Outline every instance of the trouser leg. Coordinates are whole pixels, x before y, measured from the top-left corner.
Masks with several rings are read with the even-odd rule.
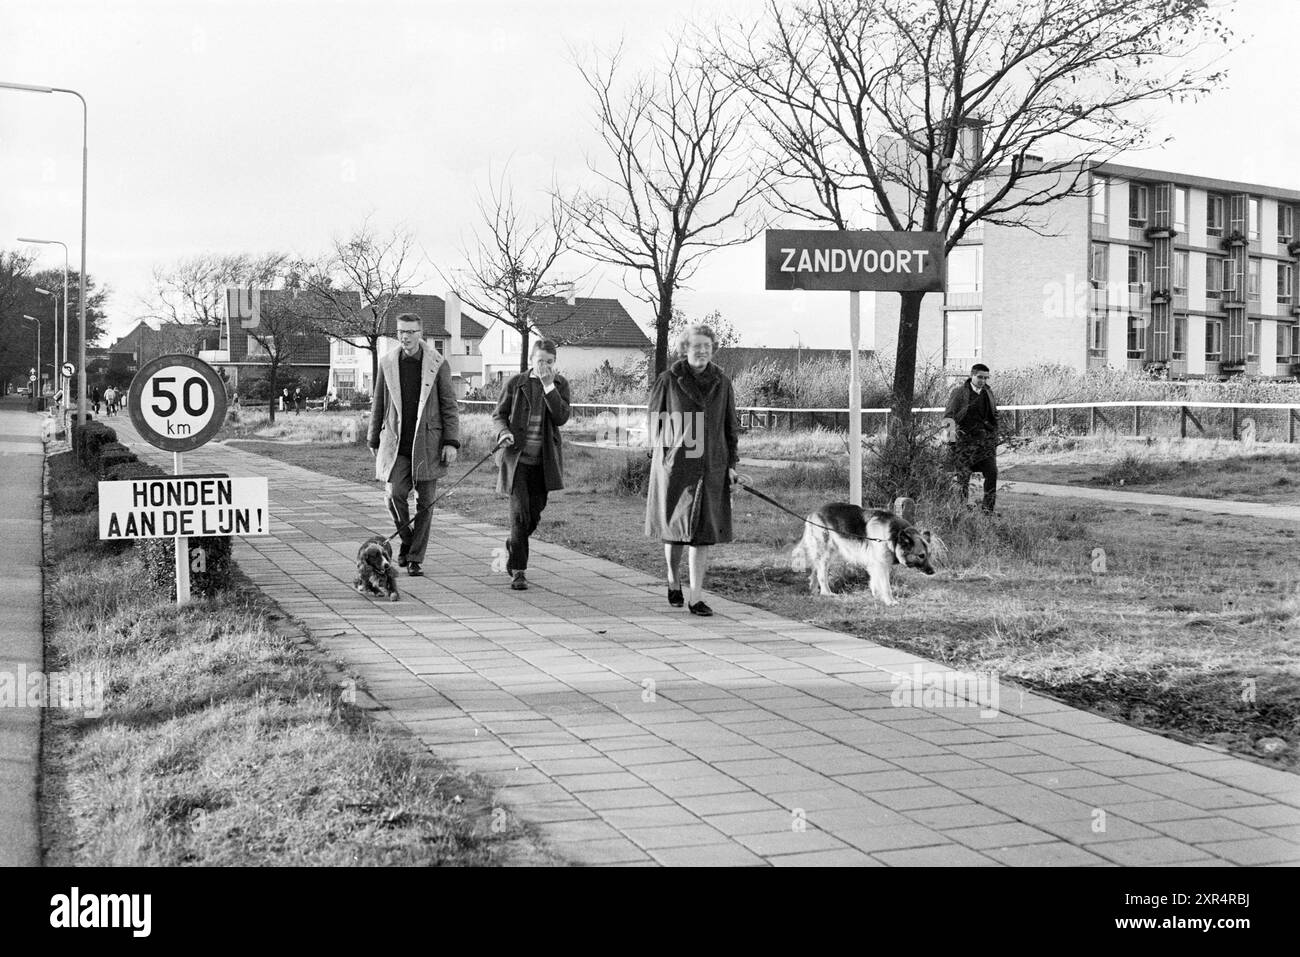
[[[996,504],[996,492],[998,472],[995,455],[988,455],[972,467],[983,475],[984,489],[982,508],[988,512],[993,512]]]
[[[409,526],[410,516],[408,499],[412,488],[410,462],[410,458],[406,456],[398,456],[392,469],[386,489],[386,503],[400,539],[399,559],[409,557],[412,530]]]
[[[512,571],[527,569],[529,557],[529,538],[538,526],[548,498],[543,467],[540,463],[533,465],[519,463],[516,467],[510,502],[511,527],[507,543],[507,568]]]

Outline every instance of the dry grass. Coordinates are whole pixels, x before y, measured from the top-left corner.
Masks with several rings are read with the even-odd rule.
[[[1300,736],[1300,577],[1294,561],[1300,529],[1251,520],[1003,496],[1001,519],[957,508],[922,505],[919,524],[932,529],[947,546],[940,573],[930,578],[896,569],[894,580],[900,605],[887,609],[872,599],[861,577],[844,577],[845,593],[830,599],[808,595],[807,576],[789,569],[789,552],[801,532],[797,520],[742,492],[735,501],[736,541],[711,550],[710,590],[788,616],[910,650],[965,670],[993,670],[1003,678],[1151,729],[1176,732],[1288,767],[1296,767]],[[645,501],[636,494],[615,494],[637,454],[572,447],[566,449],[567,490],[552,496],[537,537],[656,574],[662,573],[662,545],[641,535]],[[845,495],[846,477],[832,467],[805,464],[798,469],[747,468],[757,485],[801,513]],[[486,476],[474,475],[457,492],[454,510],[501,525],[507,510]],[[356,467],[353,453],[266,446],[267,455],[343,477]],[[1242,682],[1255,682],[1256,703],[1241,701]],[[1105,550],[1105,572],[1096,571],[1098,548]],[[1281,751],[1266,750],[1271,738],[1287,742]]]
[[[96,540],[94,514],[60,512],[55,517],[46,597],[52,624],[47,637],[47,669],[106,675],[105,711],[97,716],[74,710],[48,710],[43,745],[43,823],[49,864],[86,866],[265,865],[452,865],[543,862],[550,860],[512,818],[493,817],[491,793],[478,782],[441,766],[414,744],[376,733],[314,656],[276,625],[282,616],[251,586],[181,610],[147,584],[142,565],[130,550]],[[51,458],[52,486],[76,475],[68,455]]]

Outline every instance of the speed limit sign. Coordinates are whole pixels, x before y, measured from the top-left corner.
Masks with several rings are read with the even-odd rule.
[[[132,421],[143,439],[158,448],[174,452],[187,452],[204,445],[218,432],[225,420],[227,400],[223,383],[213,368],[192,355],[176,354],[159,357],[145,364],[132,380],[128,395],[128,410]]]

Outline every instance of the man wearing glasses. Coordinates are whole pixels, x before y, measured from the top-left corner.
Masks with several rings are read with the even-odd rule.
[[[971,369],[970,377],[952,390],[944,413],[945,421],[949,423],[949,439],[952,449],[956,483],[964,502],[968,495],[970,475],[977,470],[982,474],[984,482],[982,508],[991,514],[995,508],[997,475],[996,453],[998,425],[998,409],[989,385],[990,371],[986,365],[977,362]]]

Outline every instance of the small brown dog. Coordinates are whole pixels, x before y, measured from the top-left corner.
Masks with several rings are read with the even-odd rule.
[[[388,540],[381,536],[374,536],[363,543],[358,551],[357,560],[358,575],[354,582],[354,586],[360,594],[385,597],[390,601],[398,601],[400,596],[395,580],[391,546]]]

